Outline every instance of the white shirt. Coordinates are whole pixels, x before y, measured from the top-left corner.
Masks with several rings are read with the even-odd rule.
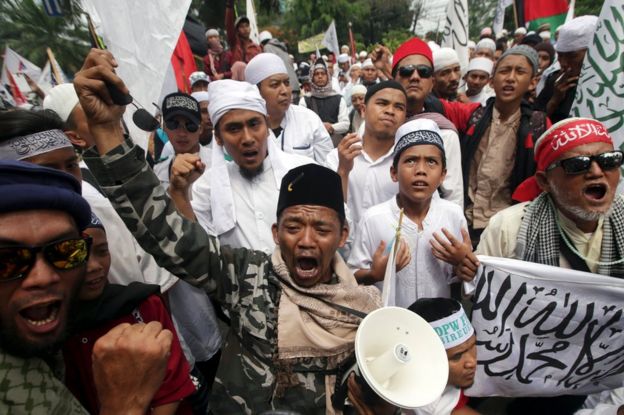
[[[452,266],[435,258],[432,253],[430,244],[434,231],[443,236],[441,229],[446,228],[461,241],[461,229],[467,226],[462,209],[454,203],[438,198],[432,198],[430,208],[423,222],[423,229],[420,231],[417,224],[404,215],[402,225],[401,236],[409,246],[411,257],[410,263],[396,274],[396,297],[393,302],[397,306],[406,308],[419,298],[442,297],[450,298],[449,284],[453,278]],[[390,199],[367,210],[358,226],[348,263],[353,270],[371,268],[373,256],[381,241],[385,241],[389,246],[393,239],[399,222],[400,211],[395,196]],[[382,282],[376,284],[380,290],[384,289]]]
[[[434,403],[409,411],[404,411],[405,414],[418,415],[450,415],[453,410],[458,403],[461,396],[461,389],[451,385],[447,385],[442,394]]]
[[[110,201],[89,183],[83,180],[82,185],[82,195],[88,202],[93,212],[101,221],[105,227],[111,259],[111,266],[107,279],[112,283],[126,285],[136,281],[148,284],[155,284],[161,286],[161,293],[168,290],[179,280],[164,268],[159,267],[153,257],[145,252],[139,245],[113,207]],[[82,168],[87,166],[81,163]]]
[[[392,181],[390,174],[390,168],[392,164],[393,157],[393,147],[386,154],[374,161],[362,150],[361,154],[355,158],[353,168],[349,174],[347,205],[350,211],[353,223],[359,223],[365,212],[368,208],[386,201],[398,193],[398,184]],[[326,161],[326,166],[336,172],[338,168],[338,152],[335,148],[329,154]]]
[[[472,96],[467,96],[470,101],[472,102],[479,103],[483,106],[485,106],[489,98],[495,96],[495,92],[493,90],[489,85],[485,85],[479,93],[479,94]]]
[[[172,163],[175,158],[175,154],[169,158],[154,165],[153,170],[159,179],[165,191],[168,191],[170,180],[170,171]],[[207,170],[211,164],[212,155],[211,154],[212,149],[208,146],[199,145],[199,156],[202,162],[206,165]]]
[[[323,164],[328,154],[334,147],[331,138],[318,115],[311,110],[297,105],[290,105],[280,125],[282,132],[274,139],[277,147],[285,152],[305,156],[314,160],[319,164]]]
[[[274,250],[275,244],[272,237],[271,227],[276,221],[276,214],[279,189],[269,157],[263,161],[263,171],[251,181],[241,175],[239,166],[232,161],[227,163],[227,167],[231,185],[236,221],[234,228],[217,235],[213,224],[212,205],[210,185],[210,179],[211,170],[206,171],[194,184],[192,192],[192,207],[199,223],[209,234],[217,236],[222,245],[229,245],[233,247],[242,247],[262,251],[269,254]],[[285,157],[291,168],[314,162],[304,157]]]

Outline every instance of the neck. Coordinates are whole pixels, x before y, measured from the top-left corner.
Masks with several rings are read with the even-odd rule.
[[[500,118],[503,122],[508,119],[519,109],[521,105],[521,98],[520,100],[504,103],[499,100],[495,100],[494,106],[500,114]]]
[[[423,227],[422,224],[430,208],[431,198],[420,201],[407,200],[400,192],[397,196],[397,202],[398,206],[404,210],[404,214],[411,220],[418,225],[421,231]]]
[[[406,114],[407,118],[418,114],[422,112],[423,112],[424,106],[424,99],[423,101],[415,100],[408,100],[407,105]]]
[[[268,118],[268,123],[270,128],[273,129],[280,127],[280,125],[283,120],[285,116],[285,112],[273,112],[269,111]]]
[[[372,132],[365,127],[365,132],[362,140],[363,142],[363,149],[371,159],[376,160],[382,156],[388,153],[394,144],[394,136],[382,137],[378,135],[371,133]]]

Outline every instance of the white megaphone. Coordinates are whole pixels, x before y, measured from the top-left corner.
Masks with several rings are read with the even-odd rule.
[[[359,369],[359,373],[374,392],[389,403],[404,409],[412,409],[428,405],[441,396],[447,384],[449,371],[446,351],[440,339],[429,323],[408,309],[396,307],[386,307],[374,311],[364,318],[357,331],[355,341],[356,364],[346,374],[343,379],[343,385],[353,369]]]

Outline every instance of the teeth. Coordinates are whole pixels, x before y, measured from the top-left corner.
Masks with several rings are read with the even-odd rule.
[[[42,326],[50,323],[56,319],[58,313],[58,309],[54,308],[51,313],[49,317],[43,320],[38,320],[38,321],[27,319],[26,319],[31,325],[38,326]]]

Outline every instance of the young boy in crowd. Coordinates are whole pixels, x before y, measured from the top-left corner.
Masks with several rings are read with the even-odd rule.
[[[404,212],[401,228],[402,243],[397,251],[396,298],[391,299],[396,306],[407,307],[420,297],[451,297],[449,284],[453,278],[453,268],[465,255],[455,237],[467,240],[466,222],[461,208],[456,204],[440,198],[437,192],[446,175],[446,162],[444,146],[437,124],[433,120],[419,119],[404,123],[396,132],[396,143],[390,173],[393,181],[398,183],[400,192],[389,200],[366,211],[357,229],[353,246],[348,262],[360,283],[377,283],[381,289],[389,253],[386,248],[390,245],[399,223],[400,211]],[[447,251],[445,256],[432,252],[430,243],[434,238],[434,232],[443,232],[450,241],[457,243],[457,260]]]
[[[80,289],[72,323],[72,335],[65,344],[63,351],[65,363],[65,382],[72,393],[91,414],[99,413],[100,405],[93,378],[92,361],[93,348],[96,341],[114,327],[123,323],[147,323],[151,321],[159,321],[163,327],[171,331],[174,335],[165,377],[159,390],[154,396],[151,406],[153,415],[192,414],[190,403],[184,400],[195,392],[196,388],[190,376],[190,368],[184,356],[172,321],[164,304],[159,295],[159,286],[135,282],[127,286],[108,283],[108,273],[111,262],[105,230],[99,219],[92,214],[91,223],[84,232],[91,237],[90,255],[88,260],[86,277]]]

